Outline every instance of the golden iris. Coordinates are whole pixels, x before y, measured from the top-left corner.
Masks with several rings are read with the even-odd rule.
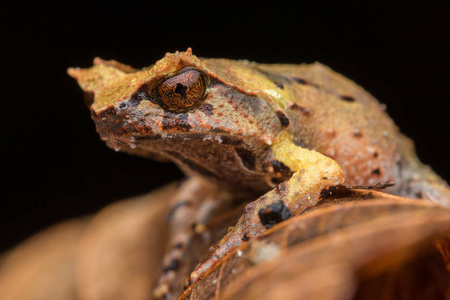
[[[175,75],[167,78],[157,85],[154,90],[154,95],[158,101],[159,104],[166,110],[174,112],[184,112],[199,106],[203,101],[207,85],[205,76],[199,71],[195,69],[189,68],[183,70]]]

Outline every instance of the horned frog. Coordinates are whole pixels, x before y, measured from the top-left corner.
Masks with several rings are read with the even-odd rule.
[[[189,48],[186,52],[168,53],[151,67],[138,70],[113,60],[107,61],[96,58],[93,67],[87,69],[71,68],[67,72],[75,78],[88,97],[88,103],[99,134],[109,147],[148,158],[176,163],[189,177],[173,199],[171,221],[173,250],[167,255],[166,264],[181,259],[181,250],[189,242],[190,230],[194,224],[204,224],[212,210],[238,192],[254,195],[239,221],[216,246],[205,261],[191,275],[191,283],[196,280],[230,250],[261,233],[273,224],[264,220],[260,213],[269,210],[277,210],[286,217],[299,214],[317,203],[325,191],[331,187],[346,185],[375,185],[381,182],[396,182],[395,186],[388,188],[386,192],[411,198],[422,198],[448,206],[450,202],[450,190],[446,183],[417,159],[412,141],[401,134],[380,103],[360,86],[319,63],[294,65],[282,64],[260,64],[244,60],[210,59],[197,58]],[[165,274],[160,285],[160,294],[166,292],[170,276]]]

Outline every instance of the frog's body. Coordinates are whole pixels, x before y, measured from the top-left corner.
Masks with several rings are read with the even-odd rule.
[[[94,60],[95,66],[90,69],[70,69],[69,74],[77,79],[80,85],[91,97],[91,111],[100,136],[112,148],[155,159],[173,161],[187,174],[193,176],[200,175],[228,190],[250,190],[261,196],[255,205],[249,205],[244,216],[232,232],[223,240],[215,253],[217,258],[241,242],[241,234],[251,237],[264,230],[263,226],[256,227],[258,210],[280,199],[295,214],[316,203],[323,188],[344,183],[351,185],[370,185],[380,182],[394,181],[396,185],[388,192],[412,198],[426,198],[446,205],[450,204],[450,192],[445,182],[417,160],[411,141],[403,136],[375,98],[351,81],[320,64],[304,65],[269,65],[221,59],[199,59],[189,50],[185,52],[168,54],[149,69],[137,70],[114,61]],[[199,268],[194,278],[214,262],[213,260]]]

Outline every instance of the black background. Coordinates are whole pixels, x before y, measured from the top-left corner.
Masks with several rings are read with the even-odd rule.
[[[450,181],[448,153],[449,121],[448,69],[450,65],[449,2],[425,1],[415,4],[398,2],[357,4],[303,3],[286,7],[280,2],[250,4],[226,2],[98,1],[92,3],[39,1],[39,4],[19,4],[13,9],[2,9],[2,49],[7,52],[3,56],[1,149],[3,175],[0,199],[0,252],[45,227],[68,218],[93,213],[108,204],[121,198],[144,193],[182,176],[175,166],[149,161],[110,150],[98,138],[76,82],[65,74],[68,67],[89,67],[95,56],[117,60],[135,67],[144,67],[163,57],[165,53],[192,47],[196,56],[246,59],[268,63],[295,63],[320,61],[355,81],[388,106],[388,112],[404,132],[416,141],[419,157]]]

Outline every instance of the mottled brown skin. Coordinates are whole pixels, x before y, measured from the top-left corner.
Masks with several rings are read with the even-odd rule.
[[[307,65],[268,65],[222,59],[199,59],[189,50],[167,55],[150,68],[137,70],[114,61],[94,60],[94,67],[87,69],[69,69],[69,74],[78,80],[81,87],[91,98],[89,105],[100,136],[111,148],[163,161],[173,161],[190,177],[202,176],[206,185],[216,184],[223,190],[253,192],[255,201],[249,204],[238,223],[213,250],[209,258],[192,273],[190,281],[195,281],[219,259],[246,240],[262,233],[266,229],[259,221],[258,212],[279,200],[295,215],[316,204],[325,190],[344,183],[351,185],[371,185],[381,182],[395,181],[396,185],[387,192],[411,198],[424,198],[446,205],[450,205],[450,190],[444,181],[417,160],[411,141],[402,135],[377,100],[356,84],[318,63]],[[191,213],[178,213],[176,218],[181,221],[186,215],[193,219],[191,224],[203,222],[205,214],[193,218]],[[186,234],[186,228],[174,228],[173,240]],[[165,276],[160,291],[167,294],[166,284],[170,276]],[[210,199],[198,199],[195,201],[211,203]]]

